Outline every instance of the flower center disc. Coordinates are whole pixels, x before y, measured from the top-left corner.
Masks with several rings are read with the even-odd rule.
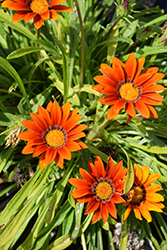
[[[136,100],[139,94],[138,89],[132,86],[134,85],[131,83],[127,83],[123,84],[120,88],[119,91],[121,98],[127,101],[132,101]]]
[[[132,203],[141,203],[144,197],[143,189],[140,187],[138,186],[133,188],[134,193],[132,199]]]
[[[51,147],[56,148],[60,148],[64,145],[65,141],[65,136],[63,132],[60,130],[57,129],[49,131],[45,137],[46,143]]]
[[[32,3],[31,1],[30,7],[33,13],[42,14],[46,12],[48,10],[49,4],[47,1],[48,0],[32,0]]]
[[[108,199],[112,193],[112,189],[110,185],[108,184],[110,183],[104,182],[100,182],[96,187],[96,195],[101,199]]]

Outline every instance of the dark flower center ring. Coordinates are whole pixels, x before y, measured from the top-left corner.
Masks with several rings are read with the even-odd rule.
[[[145,200],[145,196],[146,192],[144,187],[140,186],[134,186],[132,190],[133,192],[132,198],[132,202],[130,202],[134,205],[140,205],[141,202]]]
[[[104,203],[109,202],[111,197],[113,196],[114,189],[112,183],[111,185],[111,181],[106,178],[100,177],[97,181],[93,183],[92,190],[92,191],[95,195],[96,200],[98,201],[102,201]]]
[[[54,149],[59,149],[63,146],[64,146],[67,139],[67,136],[66,131],[64,128],[63,130],[61,126],[54,125],[54,126],[52,129],[49,125],[49,128],[45,130],[45,134],[44,132],[42,133],[43,141],[47,144],[45,145]]]

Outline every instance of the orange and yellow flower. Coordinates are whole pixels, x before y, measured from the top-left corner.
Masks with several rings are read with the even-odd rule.
[[[44,20],[51,19],[57,20],[58,16],[57,12],[65,12],[74,11],[70,8],[65,6],[59,5],[60,4],[66,1],[67,0],[5,0],[2,4],[1,6],[7,8],[11,10],[18,10],[14,15],[12,20],[13,22],[23,20],[23,18],[25,22],[31,21],[29,20],[34,19],[34,25],[36,29],[38,29],[43,25],[44,21]]]
[[[163,189],[162,188],[159,184],[151,184],[160,178],[161,174],[153,174],[149,175],[149,169],[147,166],[143,166],[141,169],[138,165],[134,164],[134,172],[135,176],[134,183],[131,189],[125,196],[125,198],[127,194],[128,199],[127,200],[124,204],[125,206],[129,205],[125,212],[123,219],[123,222],[127,219],[131,211],[132,210],[133,210],[136,218],[140,220],[142,220],[142,216],[149,222],[153,221],[151,215],[149,211],[152,211],[161,212],[164,207],[164,205],[160,202],[165,200],[162,195],[157,193],[156,192]]]
[[[88,162],[88,169],[89,173],[85,170],[81,168],[79,170],[80,174],[83,179],[73,178],[69,179],[70,184],[78,188],[73,191],[72,195],[75,200],[80,203],[88,202],[85,213],[86,214],[94,213],[92,220],[92,224],[96,223],[102,216],[104,224],[107,221],[109,214],[115,218],[117,218],[117,212],[116,208],[114,204],[121,203],[125,200],[121,197],[125,182],[123,179],[125,175],[128,170],[123,168],[121,161],[115,165],[111,157],[109,158],[106,171],[104,168],[103,162],[99,156],[96,156],[94,165],[90,159]]]
[[[104,75],[100,75],[93,78],[100,84],[94,86],[93,89],[98,92],[107,96],[100,99],[99,102],[106,105],[112,105],[108,112],[107,117],[108,120],[115,118],[120,112],[124,107],[127,114],[128,114],[128,118],[126,122],[128,122],[136,116],[136,109],[143,117],[147,118],[151,117],[158,118],[157,112],[152,105],[161,105],[163,100],[160,94],[155,92],[164,90],[164,87],[160,85],[155,85],[155,83],[163,78],[164,74],[156,72],[160,69],[156,67],[149,68],[145,70],[141,73],[145,61],[145,57],[140,58],[136,61],[134,53],[131,53],[124,65],[117,57],[112,57],[112,68],[106,64],[101,64],[101,68],[98,70]]]
[[[80,124],[77,125],[82,115],[77,114],[77,109],[70,111],[70,103],[68,102],[64,104],[61,108],[55,100],[52,104],[51,100],[45,109],[39,105],[38,110],[39,114],[31,113],[30,115],[33,121],[29,120],[26,120],[21,123],[30,130],[19,134],[17,137],[20,139],[28,141],[22,152],[24,154],[29,154],[33,153],[33,157],[39,156],[41,154],[39,162],[40,166],[42,170],[49,164],[54,161],[61,168],[63,168],[63,159],[71,160],[71,152],[77,151],[87,147],[84,143],[77,140],[82,137],[85,137],[85,133],[81,131],[86,129],[88,125]]]

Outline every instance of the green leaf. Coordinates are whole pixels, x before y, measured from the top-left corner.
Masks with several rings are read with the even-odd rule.
[[[18,84],[23,95],[24,96],[27,103],[29,109],[31,110],[31,105],[30,105],[26,90],[25,89],[24,85],[20,77],[16,71],[9,63],[9,62],[2,57],[0,57],[0,63],[1,67],[9,73],[14,79]]]
[[[75,224],[73,232],[71,234],[71,238],[73,239],[77,238],[78,234],[80,233],[81,223],[82,214],[84,206],[84,203],[76,203],[75,208]]]
[[[43,48],[47,51],[51,53],[52,55],[58,57],[56,58],[61,58],[59,54],[57,53],[56,48],[52,43],[41,39],[36,39],[31,41],[33,42],[33,43],[41,45],[42,47]]]
[[[130,143],[130,146],[139,148],[147,152],[153,153],[156,154],[167,154],[167,147],[157,147],[153,146],[153,147],[141,145],[133,143]]]
[[[151,21],[146,23],[141,27],[144,28],[148,27],[157,23],[160,23],[161,21],[161,23],[165,21],[166,21],[167,17],[167,14],[163,15],[159,17],[155,18]]]
[[[50,249],[55,250],[61,250],[66,249],[71,243],[72,245],[72,241],[70,236],[68,234],[67,236],[63,237],[65,236],[62,236],[57,239],[52,243],[51,243],[47,249],[48,250],[52,250]]]
[[[63,222],[62,232],[64,237],[67,236],[67,235],[69,232],[72,226],[74,219],[74,210],[73,210],[69,212],[67,216]]]
[[[127,177],[125,183],[124,192],[122,193],[126,194],[131,188],[134,182],[134,169],[130,158],[128,154],[124,149],[122,146],[121,148],[125,154],[127,158],[127,164],[128,168]]]
[[[4,210],[0,213],[0,225],[2,225],[6,223],[15,212],[16,210],[22,203],[25,199],[32,188],[32,187],[37,179],[41,172],[41,171],[42,170],[38,169],[31,179],[19,190],[13,198],[7,205]]]
[[[8,161],[14,150],[14,148],[10,147],[1,153],[0,162],[0,172],[3,170]]]
[[[11,15],[8,14],[3,11],[5,10],[0,10],[0,21],[13,29],[17,30],[18,31],[27,37],[31,39],[35,39],[36,37],[26,28],[19,22],[12,22],[12,18]]]
[[[29,46],[30,47],[21,48],[14,51],[8,55],[6,59],[13,59],[18,58],[31,53],[42,50],[43,49],[39,47]]]

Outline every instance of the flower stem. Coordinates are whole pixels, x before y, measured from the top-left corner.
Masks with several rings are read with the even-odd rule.
[[[121,239],[120,246],[119,250],[125,250],[128,248],[126,248],[128,236],[127,231],[128,227],[127,226],[127,219],[122,226],[121,235]]]
[[[44,71],[41,63],[39,66],[41,73],[43,79],[45,79],[45,76]],[[37,51],[37,54],[38,62],[41,58],[40,51]],[[37,39],[41,38],[40,37],[40,29],[38,29],[37,32]],[[37,44],[37,47],[39,47],[39,44]]]
[[[84,70],[84,65],[85,49],[85,42],[84,29],[83,25],[82,18],[78,2],[77,0],[73,0],[75,1],[75,3],[77,10],[79,19],[81,32],[82,42],[81,60],[80,78],[80,90],[83,86]]]

